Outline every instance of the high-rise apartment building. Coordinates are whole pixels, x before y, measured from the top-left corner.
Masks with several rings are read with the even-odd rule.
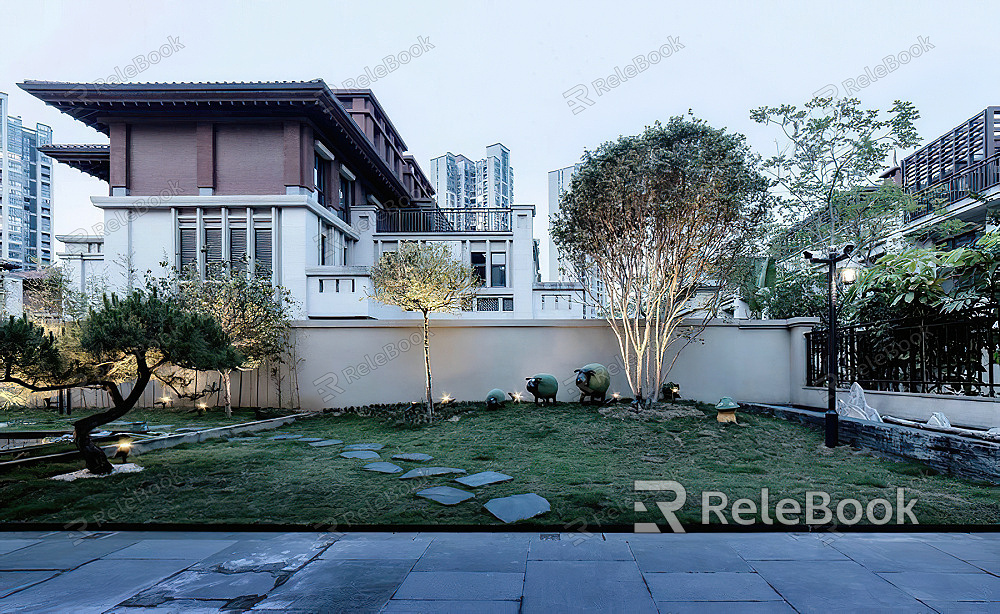
[[[43,124],[36,124],[35,128],[24,127],[21,117],[9,117],[7,94],[0,92],[0,207],[0,259],[31,269],[51,264],[53,260],[52,235],[52,160],[37,148],[52,144],[52,128]]]
[[[568,189],[572,175],[582,165],[578,163],[573,165],[548,172],[548,198],[547,209],[536,217],[536,222],[543,227],[536,229],[536,236],[544,238],[544,247],[541,251],[541,266],[544,281],[575,281],[574,276],[566,263],[561,262],[559,251],[552,239],[550,230],[551,216],[558,212],[561,196]]]
[[[456,230],[474,229],[506,230],[502,228],[491,228],[509,221],[509,216],[495,214],[499,210],[508,209],[513,204],[514,170],[510,163],[510,150],[499,142],[487,147],[485,159],[474,161],[461,154],[447,153],[430,161],[430,179],[437,195],[438,207],[446,210],[445,215]]]

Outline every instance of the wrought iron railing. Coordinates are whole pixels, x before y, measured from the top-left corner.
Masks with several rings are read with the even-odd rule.
[[[997,154],[914,193],[915,207],[906,213],[904,221],[909,222],[927,216],[942,207],[950,205],[970,196],[970,192],[978,194],[992,187],[1000,185],[1000,154]]]
[[[437,233],[460,232],[511,232],[511,209],[491,208],[399,208],[378,211],[376,217],[376,233]]]
[[[994,397],[1000,384],[1000,305],[991,305],[935,318],[900,320],[842,326],[837,331],[838,360],[837,369],[839,388],[846,388],[856,381],[866,390]],[[825,328],[806,333],[807,384],[811,386],[826,386],[828,333]]]

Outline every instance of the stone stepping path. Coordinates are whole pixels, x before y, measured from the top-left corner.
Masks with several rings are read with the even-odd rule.
[[[419,462],[428,461],[433,459],[433,457],[427,454],[421,453],[403,453],[391,456],[393,460],[399,460]]]
[[[422,467],[409,471],[400,477],[400,479],[409,479],[421,477],[425,477],[452,474],[464,474],[467,472],[463,469],[444,467]]]
[[[432,500],[441,504],[449,506],[455,505],[474,497],[474,493],[446,486],[438,486],[416,492],[417,496]]]
[[[319,439],[309,444],[310,446],[315,447],[325,447],[342,444],[344,441],[333,439],[325,440]]]
[[[534,493],[529,493],[492,499],[485,504],[485,508],[492,514],[504,523],[510,523],[540,515],[550,511],[550,504],[546,499]]]
[[[349,451],[343,452],[339,455],[344,458],[365,459],[365,460],[374,459],[381,459],[380,455],[376,452],[367,450],[360,450],[356,451]]]
[[[403,469],[397,465],[387,462],[377,462],[375,463],[371,463],[363,467],[364,470],[389,474],[401,472]]]
[[[321,441],[325,440],[323,438],[313,437],[304,437],[299,439],[299,442],[305,443],[309,443]]]
[[[513,479],[513,477],[505,474],[493,471],[486,471],[454,479],[455,481],[469,487],[478,487],[498,483],[505,482]]]
[[[292,434],[281,434],[283,435],[278,435],[270,437],[270,440],[287,440],[298,439],[302,437],[302,435]]]
[[[382,444],[363,443],[359,444],[351,444],[344,447],[344,451],[376,451],[380,450],[385,446]]]

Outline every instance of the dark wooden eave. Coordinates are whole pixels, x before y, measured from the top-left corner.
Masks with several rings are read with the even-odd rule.
[[[110,146],[106,144],[82,144],[80,145],[47,145],[38,147],[39,152],[90,175],[107,182],[110,178]]]
[[[202,119],[206,120],[238,118],[261,119],[309,118],[320,133],[332,142],[344,145],[347,154],[368,167],[368,176],[378,180],[397,202],[408,201],[411,197],[401,179],[377,153],[373,144],[340,103],[322,79],[308,81],[196,83],[146,83],[110,84],[76,83],[28,80],[18,84],[21,89],[104,134],[110,135],[110,121],[117,117],[134,117],[138,115],[153,115],[166,119]]]

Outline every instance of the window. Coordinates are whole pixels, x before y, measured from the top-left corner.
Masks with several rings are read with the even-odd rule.
[[[313,179],[318,202],[321,206],[325,206],[329,204],[329,198],[328,183],[329,179],[330,162],[324,158],[319,153],[315,153],[315,157]]]
[[[256,269],[256,273],[266,277],[270,277],[272,273],[272,231],[269,229],[255,229],[254,236],[254,254]]]
[[[230,228],[230,252],[231,264],[233,271],[241,273],[246,271],[248,258],[246,228]]]
[[[197,230],[194,228],[180,228],[179,245],[180,267],[183,268],[197,265]]]
[[[506,253],[502,252],[495,252],[491,254],[491,287],[506,287]]]
[[[340,180],[339,203],[341,210],[341,215],[346,217],[346,212],[353,204],[353,199],[354,181],[342,174],[341,173]]]
[[[504,297],[502,300],[502,310],[506,312],[510,312],[514,310],[514,299],[511,297]]]
[[[207,264],[217,263],[221,263],[223,259],[222,230],[219,228],[205,228],[204,245],[205,259]]]
[[[494,297],[483,297],[477,299],[477,311],[490,312],[494,312],[499,311],[499,299]]]
[[[486,252],[471,252],[471,262],[475,276],[477,277],[480,285],[485,285],[487,277],[486,274]]]

